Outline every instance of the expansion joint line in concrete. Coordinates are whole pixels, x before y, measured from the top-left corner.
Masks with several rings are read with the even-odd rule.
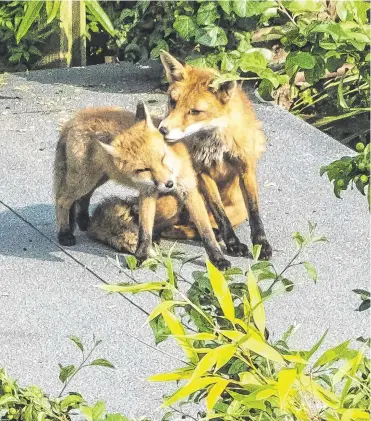
[[[0,199],[0,204],[2,205],[10,211],[17,217],[21,220],[28,225],[40,235],[55,246],[76,263],[85,269],[103,283],[107,285],[110,284],[90,268],[84,264],[62,247],[55,241],[49,237],[29,221],[22,216],[15,210]],[[143,344],[152,349],[160,353],[170,357],[179,361],[185,364],[187,364],[185,361],[180,359],[175,356],[160,349],[152,345],[133,335],[126,331],[121,332],[127,336],[138,341]],[[137,304],[128,298],[124,295],[120,293],[121,296],[131,304],[144,313],[145,313],[148,317],[149,313]]]

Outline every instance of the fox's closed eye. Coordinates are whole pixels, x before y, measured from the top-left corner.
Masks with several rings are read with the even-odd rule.
[[[144,168],[142,169],[137,169],[136,168],[135,173],[148,172],[151,170],[148,168]]]
[[[194,115],[198,115],[202,113],[204,111],[196,109],[191,109],[189,112],[189,114]]]

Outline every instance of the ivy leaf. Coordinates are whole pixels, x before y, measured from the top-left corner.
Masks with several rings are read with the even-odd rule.
[[[155,59],[159,57],[161,52],[161,50],[169,51],[169,47],[167,42],[165,40],[161,39],[162,40],[159,40],[155,48],[152,49],[150,55],[151,59]],[[135,256],[130,256],[133,257]]]
[[[223,28],[215,25],[209,25],[199,29],[196,34],[196,42],[209,47],[213,47],[222,46],[226,45],[228,41],[227,36]]]
[[[200,7],[197,13],[197,24],[200,25],[208,25],[213,24],[215,20],[219,18],[219,15],[217,9],[217,3],[215,2],[204,2]]]
[[[218,0],[218,3],[224,12],[228,15],[230,15],[231,9],[231,4],[230,0]]]
[[[186,40],[189,40],[190,38],[195,36],[195,32],[197,28],[194,18],[189,16],[184,15],[180,15],[178,16],[177,16],[173,25],[173,28],[178,32],[180,36]]]
[[[168,338],[168,337],[171,333],[169,329],[166,324],[162,315],[159,315],[158,317],[150,321],[150,325],[152,329],[154,336],[156,345]]]

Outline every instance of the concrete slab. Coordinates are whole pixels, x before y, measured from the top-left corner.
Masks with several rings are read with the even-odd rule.
[[[127,336],[125,332],[136,334],[148,343],[154,344],[148,328],[136,332],[145,319],[145,313],[120,296],[106,296],[94,287],[99,282],[93,275],[62,252],[4,207],[0,205],[0,319],[0,363],[24,384],[36,383],[53,393],[59,392],[57,362],[68,363],[77,355],[65,336],[74,335],[89,339],[93,333],[104,341],[100,353],[117,365],[115,372],[96,368],[81,375],[70,387],[81,392],[89,399],[106,399],[111,410],[124,412],[129,416],[158,414],[155,410],[168,386],[145,383],[146,375],[167,370],[177,362]],[[319,166],[352,152],[329,137],[277,107],[256,103],[255,107],[269,141],[267,151],[260,164],[259,173],[262,214],[270,240],[274,248],[274,263],[283,268],[296,249],[290,235],[295,231],[306,231],[308,220],[317,223],[319,232],[329,238],[329,244],[316,245],[304,257],[318,267],[319,279],[316,286],[299,270],[293,271],[291,279],[295,282],[295,289],[267,303],[267,317],[271,334],[275,339],[292,323],[303,325],[293,340],[293,346],[309,347],[329,326],[330,330],[326,345],[333,345],[348,338],[368,334],[368,314],[355,312],[359,301],[351,289],[368,287],[370,277],[369,258],[369,216],[365,199],[356,192],[345,192],[343,201],[336,199],[327,180],[319,176]],[[1,148],[0,161],[0,199],[47,236],[54,240],[54,212],[52,194],[52,165],[59,124],[80,107],[102,105],[117,105],[134,110],[138,99],[144,99],[156,113],[163,109],[167,97],[158,91],[160,67],[151,68],[128,65],[103,65],[80,69],[40,71],[6,77],[6,84],[0,88],[1,95],[10,99],[0,99]],[[107,282],[117,282],[125,276],[107,261],[106,256],[115,257],[114,251],[89,241],[84,234],[79,234],[77,246],[67,250],[83,265],[87,265]],[[154,296],[133,296],[133,302],[146,311],[150,311],[155,302]],[[94,202],[112,192],[126,194],[128,190],[109,184],[95,193]],[[196,244],[179,244],[179,248],[194,256],[204,251]],[[239,237],[249,242],[248,223],[238,229]],[[179,352],[170,343],[160,348],[176,356]],[[232,259],[234,264],[247,267],[247,260]],[[200,266],[189,265],[185,270],[190,273]]]

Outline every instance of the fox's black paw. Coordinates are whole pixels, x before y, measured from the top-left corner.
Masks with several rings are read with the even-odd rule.
[[[81,231],[87,231],[89,224],[90,218],[88,213],[81,213],[79,214],[78,214],[76,219],[78,226]]]
[[[262,246],[259,258],[259,260],[270,260],[272,256],[272,248],[268,241],[265,239],[262,240],[255,243],[253,244],[259,244]]]
[[[234,239],[230,242],[226,243],[226,247],[229,254],[233,256],[239,256],[251,258],[252,256],[246,244],[242,243],[237,239]]]
[[[231,263],[226,259],[223,257],[215,259],[210,259],[211,262],[221,271],[223,271],[228,269],[231,267]]]
[[[59,233],[58,236],[58,241],[60,245],[67,246],[72,246],[76,244],[76,240],[75,236],[71,233]]]

